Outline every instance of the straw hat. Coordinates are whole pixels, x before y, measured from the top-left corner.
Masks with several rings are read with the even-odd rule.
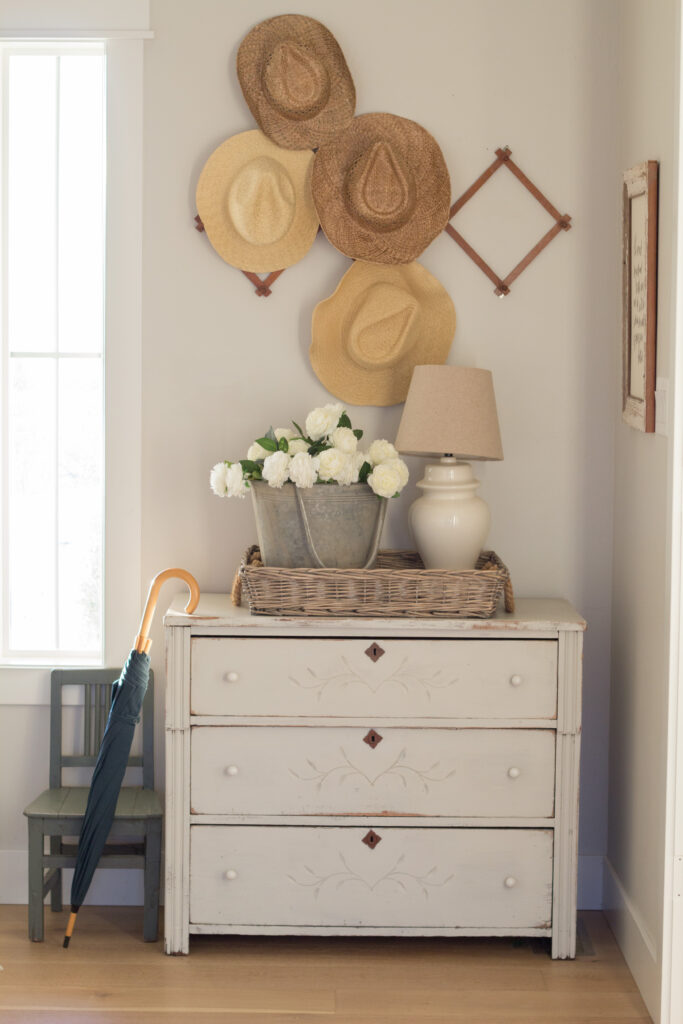
[[[316,306],[313,313],[310,358],[315,373],[326,388],[335,396],[350,404],[386,406],[405,401],[414,365],[445,363],[454,334],[456,318],[452,301],[441,283],[418,262],[392,267],[356,261],[344,275],[335,292]]]
[[[280,146],[289,149],[315,148],[332,137],[352,119],[355,107],[355,89],[344,56],[334,37],[324,25],[309,16],[287,14],[265,20],[252,29],[240,45],[237,56],[237,74],[245,99],[254,118],[265,134]]]
[[[256,129],[233,136],[220,145],[209,158],[200,175],[196,195],[197,210],[213,247],[226,262],[243,270],[261,272],[289,267],[304,256],[314,241],[319,225],[311,194],[310,180],[313,153],[282,150]]]
[[[447,225],[450,206],[450,179],[442,153],[435,139],[416,122],[386,113],[359,115],[345,130],[319,149],[314,162],[312,183],[314,200],[323,230],[331,243],[347,256],[365,261],[394,264],[412,262]]]

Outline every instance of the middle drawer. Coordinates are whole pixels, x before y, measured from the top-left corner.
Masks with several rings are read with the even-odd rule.
[[[552,817],[554,812],[555,736],[554,730],[338,727],[194,726],[191,731],[191,813],[200,814],[303,815],[335,814],[370,815],[384,814],[460,817]]]

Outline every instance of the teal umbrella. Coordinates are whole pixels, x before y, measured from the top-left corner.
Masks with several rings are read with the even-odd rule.
[[[190,587],[191,595],[184,612],[190,613],[195,610],[199,597],[199,587],[193,576],[182,569],[167,569],[156,576],[152,583],[138,637],[119,678],[113,685],[110,710],[93,774],[79,839],[78,850],[71,891],[71,913],[62,945],[68,947],[78,911],[84,900],[110,831],[121,787],[127,766],[135,728],[138,722],[149,679],[150,665],[149,650],[151,646],[149,631],[161,584],[168,578],[177,577],[184,579]]]

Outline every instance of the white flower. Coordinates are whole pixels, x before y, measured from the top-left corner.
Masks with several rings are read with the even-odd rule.
[[[357,460],[356,453],[350,454],[343,453],[343,459],[342,465],[336,476],[337,483],[341,485],[349,485],[358,482],[360,466]]]
[[[255,441],[249,448],[247,452],[246,458],[253,461],[262,460],[268,456],[268,451]]]
[[[409,471],[405,462],[399,458],[389,459],[381,464],[384,467],[396,469],[399,475],[400,483],[399,490],[402,490],[408,482],[409,478]]]
[[[242,467],[239,462],[233,464],[228,468],[226,476],[226,490],[227,496],[245,498],[248,489],[245,482]]]
[[[398,452],[394,445],[383,439],[379,439],[372,442],[367,452],[367,460],[374,466],[378,465],[390,459],[398,458]]]
[[[307,442],[301,438],[297,438],[289,441],[288,453],[292,456],[294,456],[300,453],[308,453],[308,448],[309,446]]]
[[[286,452],[278,451],[267,456],[264,462],[262,473],[263,479],[267,480],[270,486],[276,488],[281,488],[283,484],[287,481],[289,474],[290,456]]]
[[[227,496],[227,476],[229,464],[224,461],[216,464],[212,469],[210,475],[210,486],[212,491],[217,495],[222,497]]]
[[[310,412],[306,418],[305,425],[306,433],[314,442],[330,435],[332,431],[336,428],[339,420],[344,410],[344,406],[340,403],[326,405],[315,409]]]
[[[316,483],[318,471],[319,461],[318,457],[312,457],[306,452],[297,452],[292,458],[289,467],[289,478],[296,485],[301,488],[308,488],[312,486]]]
[[[290,428],[275,428],[274,432],[275,436],[278,441],[284,437],[288,441],[295,436],[294,431]]]
[[[339,450],[347,454],[352,454],[357,450],[358,441],[352,429],[347,427],[337,427],[330,436],[330,440],[333,446]]]
[[[374,493],[382,497],[389,498],[394,496],[401,488],[401,475],[396,466],[390,466],[385,462],[375,467],[372,473],[368,476],[367,481]]]
[[[338,480],[338,474],[343,471],[346,462],[347,456],[335,448],[331,448],[320,453],[319,458],[319,474],[321,481]]]

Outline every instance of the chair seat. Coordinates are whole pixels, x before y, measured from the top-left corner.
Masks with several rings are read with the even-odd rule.
[[[90,787],[59,787],[45,790],[23,810],[26,817],[56,818],[78,818],[84,815]],[[143,819],[162,816],[161,802],[156,792],[140,787],[123,787],[120,792],[114,818]]]

